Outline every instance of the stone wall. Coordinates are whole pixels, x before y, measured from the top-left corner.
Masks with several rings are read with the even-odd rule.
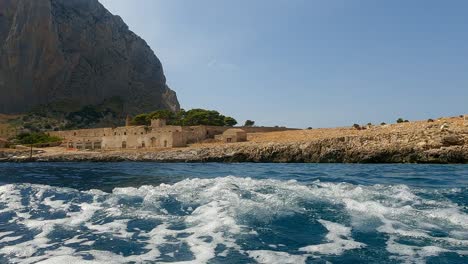
[[[87,129],[64,131],[59,131],[49,132],[48,135],[57,136],[63,139],[63,146],[68,148],[85,149],[127,149],[150,148],[181,147],[186,146],[188,140],[194,141],[202,136],[205,130],[201,127],[195,127],[189,130],[180,126],[165,126],[161,127],[139,126],[132,126],[128,127],[105,128],[91,129]]]
[[[244,127],[236,127],[234,128],[239,128],[243,130],[248,133],[258,133],[275,132],[284,131],[295,130],[299,130],[297,129],[282,127],[248,127],[242,126]]]

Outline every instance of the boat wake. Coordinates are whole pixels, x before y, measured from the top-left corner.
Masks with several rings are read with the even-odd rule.
[[[295,181],[259,180],[229,176],[215,179],[187,179],[171,185],[147,186],[136,188],[115,188],[111,194],[97,190],[79,191],[74,189],[30,184],[9,184],[0,186],[0,262],[27,263],[117,263],[140,262],[217,263],[227,262],[246,263],[304,263],[336,260],[423,263],[433,258],[464,262],[468,256],[468,216],[466,204],[456,202],[467,195],[467,188],[437,189],[419,189],[401,185],[379,185],[367,186],[342,183],[315,182],[306,186]]]

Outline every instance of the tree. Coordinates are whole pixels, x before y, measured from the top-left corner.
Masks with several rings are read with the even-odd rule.
[[[228,116],[224,118],[224,125],[227,126],[231,127],[237,124],[238,122],[233,118]]]
[[[218,112],[214,110],[196,109],[192,109],[188,111],[187,111],[185,116],[183,120],[182,119],[182,124],[188,126],[206,125],[217,126],[224,126],[224,122],[225,116],[222,115]]]
[[[149,115],[147,114],[140,114],[136,116],[135,116],[132,121],[132,125],[149,125],[148,119],[149,121]]]
[[[255,125],[255,121],[251,120],[246,120],[244,126],[247,127],[251,127]]]
[[[58,142],[62,140],[58,137],[54,136],[50,136],[44,133],[20,133],[16,138],[19,143],[25,145],[30,145],[44,143]]]
[[[150,113],[146,113],[135,116],[132,121],[132,125],[150,125],[152,119],[165,119],[168,125],[193,126],[203,125],[220,126],[233,126],[237,124],[237,121],[233,118],[222,115],[217,111],[213,110],[199,109],[192,109],[188,111],[182,109],[175,113],[168,110],[158,110]]]
[[[165,119],[170,125],[175,119],[176,115],[172,111],[168,110],[159,110],[153,112],[148,115],[149,120],[149,124],[153,119]]]

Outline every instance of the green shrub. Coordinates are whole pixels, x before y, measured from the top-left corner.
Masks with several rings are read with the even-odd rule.
[[[44,133],[22,133],[18,135],[17,135],[16,139],[20,144],[27,145],[36,144],[47,143],[58,142],[62,140],[58,137],[49,135]]]
[[[353,126],[352,126],[354,129],[361,130],[361,126],[358,124],[353,124]]]
[[[427,122],[434,122],[434,120],[430,118],[430,119],[427,120]]]
[[[255,125],[255,121],[251,120],[246,120],[244,124],[245,127],[251,127]]]
[[[382,126],[387,124],[384,122],[383,122],[379,124],[382,125]]]
[[[404,121],[404,119],[400,118],[399,118],[395,121],[398,123],[403,123]]]

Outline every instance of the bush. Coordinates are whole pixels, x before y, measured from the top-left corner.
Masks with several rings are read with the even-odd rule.
[[[58,142],[62,140],[58,137],[54,136],[49,136],[48,134],[42,133],[20,133],[16,138],[17,142],[21,144],[25,145],[38,144],[47,143]]]
[[[404,121],[404,119],[400,118],[399,118],[395,121],[398,123],[403,123]]]
[[[427,120],[427,122],[434,122],[434,120],[430,118],[430,119]]]
[[[314,129],[311,127],[306,128],[309,130],[310,130]]]
[[[383,122],[379,124],[382,125],[382,126],[387,124],[384,122]]]
[[[408,123],[410,121],[408,120],[404,120],[405,123]]]
[[[361,126],[358,124],[353,124],[353,126],[352,126],[354,129],[361,130]]]
[[[367,126],[372,126],[372,123],[369,122],[368,124],[367,122]]]
[[[250,120],[246,120],[244,124],[245,127],[251,127],[255,125],[255,121]]]

